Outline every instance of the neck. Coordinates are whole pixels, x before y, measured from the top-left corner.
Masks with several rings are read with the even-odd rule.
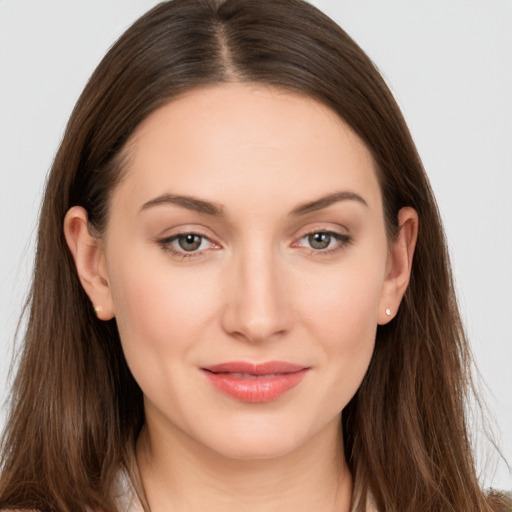
[[[273,458],[250,460],[228,458],[207,448],[179,431],[162,439],[163,433],[146,425],[139,438],[137,446],[137,459],[144,489],[152,512],[172,510],[176,512],[186,511],[190,512],[201,511],[208,507],[209,512],[241,510],[241,503],[245,512],[294,510],[294,512],[309,512],[313,510],[348,512],[350,508],[352,488],[352,478],[344,460],[340,421],[336,421],[292,452]]]

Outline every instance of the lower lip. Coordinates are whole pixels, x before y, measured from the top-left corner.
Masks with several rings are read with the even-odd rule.
[[[299,371],[290,373],[285,373],[272,376],[267,376],[263,375],[252,378],[243,378],[235,377],[227,373],[215,373],[204,370],[203,371],[211,383],[218,389],[224,393],[240,401],[252,403],[260,403],[269,402],[277,399],[288,391],[297,386],[303,379],[308,369],[306,368]]]

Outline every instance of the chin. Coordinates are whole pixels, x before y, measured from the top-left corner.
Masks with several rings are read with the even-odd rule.
[[[269,460],[281,458],[293,452],[297,448],[296,444],[285,438],[287,436],[278,437],[274,436],[270,439],[263,438],[257,439],[230,439],[228,443],[219,443],[212,447],[218,454],[226,458],[237,460]]]
[[[285,425],[281,422],[263,421],[253,421],[221,426],[217,429],[211,428],[208,433],[207,439],[203,438],[202,443],[218,454],[230,459],[241,460],[267,460],[280,458],[291,454],[314,440],[316,436],[313,434],[298,421]]]

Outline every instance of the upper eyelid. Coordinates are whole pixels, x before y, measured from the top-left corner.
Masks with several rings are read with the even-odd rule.
[[[158,238],[159,241],[172,241],[182,236],[192,235],[201,237],[210,241],[211,241],[211,237],[208,236],[200,232],[194,231],[187,231],[183,232],[179,232],[179,233],[161,237]]]
[[[347,237],[352,237],[350,230],[344,226],[339,226],[338,228],[329,226],[312,226],[314,227],[298,230],[294,236],[294,239],[297,240],[301,239],[309,235],[317,233],[326,233],[331,234],[336,236]]]
[[[348,233],[341,233],[337,230],[333,228],[311,228],[313,229],[309,229],[302,234],[301,237],[306,236],[310,234],[319,233],[326,233],[344,235]]]
[[[178,227],[164,230],[163,233],[170,232],[172,233],[168,234],[164,234],[158,235],[153,239],[160,242],[172,240],[178,237],[187,235],[191,234],[203,237],[214,243],[219,243],[216,241],[218,237],[210,232],[211,230],[201,227],[183,227]],[[179,231],[173,232],[175,229],[179,229]]]

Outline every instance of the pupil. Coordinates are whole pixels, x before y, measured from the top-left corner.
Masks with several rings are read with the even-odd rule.
[[[331,240],[331,236],[326,233],[315,233],[308,236],[309,240],[308,240],[312,248],[317,249],[326,249],[329,245]]]
[[[197,235],[191,234],[179,237],[179,244],[182,249],[186,251],[193,251],[197,249],[201,244],[201,237]]]

